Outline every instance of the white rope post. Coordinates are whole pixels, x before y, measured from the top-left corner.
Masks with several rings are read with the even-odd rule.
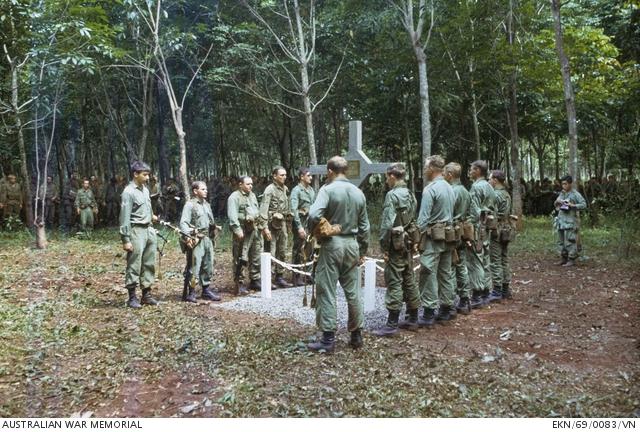
[[[364,309],[365,313],[372,312],[375,308],[375,296],[376,274],[376,261],[372,259],[366,259],[364,265],[364,281],[365,285],[364,290]]]
[[[261,298],[271,299],[271,254],[268,252],[263,252],[260,257],[261,269],[260,268],[261,278]]]

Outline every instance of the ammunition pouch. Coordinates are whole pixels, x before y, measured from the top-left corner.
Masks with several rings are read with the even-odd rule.
[[[251,232],[254,230],[255,226],[255,222],[253,218],[248,216],[244,219],[246,220],[241,221],[241,226],[244,232],[246,233]]]
[[[445,241],[446,239],[446,226],[444,223],[438,222],[440,223],[436,223],[429,227],[427,231],[430,235],[431,239],[435,241]]]
[[[508,220],[499,224],[497,232],[498,241],[501,243],[508,243],[514,241],[516,236],[516,229]]]
[[[466,241],[474,241],[475,239],[475,228],[473,224],[469,222],[466,221],[462,223],[462,239]]]
[[[271,215],[271,218],[269,224],[271,229],[275,231],[277,231],[283,229],[285,222],[285,218],[283,214],[278,212],[276,212]]]
[[[414,220],[406,226],[405,231],[407,235],[407,238],[410,248],[415,245],[419,245],[421,241],[421,234],[419,229]]]
[[[487,229],[492,230],[496,230],[498,225],[498,223],[497,219],[495,215],[488,214],[485,219],[485,224]]]
[[[404,251],[406,246],[406,234],[402,226],[392,227],[391,234],[391,241],[393,250],[398,251]]]
[[[455,241],[458,242],[462,239],[463,229],[463,224],[460,222],[456,222],[454,225]]]
[[[455,231],[455,227],[452,225],[447,225],[445,228],[445,242],[448,243],[454,243],[457,241]]]

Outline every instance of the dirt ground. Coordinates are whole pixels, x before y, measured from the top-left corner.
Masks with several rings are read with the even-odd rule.
[[[588,260],[569,270],[555,265],[553,256],[522,255],[512,259],[514,299],[484,308],[433,329],[405,332],[384,342],[366,333],[364,351],[356,354],[346,347],[345,330],[340,333],[337,354],[322,357],[304,352],[301,342],[316,330],[293,322],[222,310],[204,301],[195,306],[179,302],[182,256],[176,251],[169,251],[162,261],[164,277],[156,291],[163,304],[155,310],[132,311],[123,307],[126,295],[122,286],[122,259],[116,247],[99,243],[83,249],[83,243],[53,243],[47,254],[25,247],[17,253],[0,248],[3,342],[0,360],[0,413],[4,416],[92,415],[98,417],[173,416],[360,415],[352,399],[333,401],[331,407],[311,407],[282,390],[290,383],[304,381],[305,367],[333,366],[344,361],[367,364],[379,357],[382,371],[387,360],[406,359],[437,369],[439,364],[460,363],[457,397],[469,400],[470,411],[461,411],[455,406],[445,409],[444,399],[432,398],[418,411],[399,409],[386,415],[493,415],[497,416],[540,415],[640,415],[638,384],[640,344],[640,271],[625,264]],[[531,376],[531,382],[509,390],[513,394],[539,391],[540,411],[518,411],[517,407],[493,409],[487,395],[474,395],[471,389],[479,375],[489,382],[503,372],[512,382],[514,376]],[[231,290],[228,249],[217,252],[217,282],[223,292]],[[292,367],[267,370],[262,376],[253,369],[276,352],[275,362],[291,361]],[[573,386],[567,394],[576,396],[545,405],[556,381],[559,386]],[[297,389],[321,398],[331,394],[303,382]],[[271,398],[270,405],[252,411],[244,405],[260,398]],[[587,397],[589,409],[575,407]],[[374,385],[384,387],[384,375]],[[500,388],[502,377],[494,383]],[[293,401],[300,406],[293,411]]]

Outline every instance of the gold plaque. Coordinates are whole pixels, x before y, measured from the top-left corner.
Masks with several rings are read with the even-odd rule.
[[[347,173],[346,175],[348,179],[358,179],[360,176],[360,160],[349,160],[348,163]]]

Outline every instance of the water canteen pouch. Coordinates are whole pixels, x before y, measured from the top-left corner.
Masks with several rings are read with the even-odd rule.
[[[494,215],[490,215],[490,214],[486,216],[486,220],[485,222],[487,229],[492,230],[498,229],[497,228],[497,219]]]
[[[474,225],[469,222],[464,221],[462,225],[462,239],[466,241],[474,241],[475,239],[475,230]]]
[[[463,224],[459,222],[454,225],[455,239],[456,242],[460,241],[462,239],[463,231]]]
[[[449,225],[444,228],[445,234],[445,242],[449,243],[453,243],[456,242],[455,228],[453,226]]]
[[[271,222],[271,226],[273,230],[280,230],[283,228],[284,222],[284,216],[282,213],[276,212],[272,214]]]
[[[403,226],[397,226],[392,228],[391,233],[391,238],[393,249],[397,251],[405,251],[405,232]]]
[[[443,241],[446,239],[445,236],[445,224],[441,223],[437,223],[430,227],[431,238],[435,241]]]
[[[408,240],[411,246],[415,245],[419,245],[421,241],[421,234],[419,229],[415,221],[411,221],[405,228],[405,232],[407,233]]]

